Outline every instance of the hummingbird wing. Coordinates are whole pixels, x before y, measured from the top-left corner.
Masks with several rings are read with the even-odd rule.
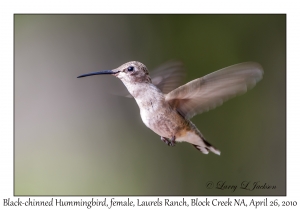
[[[153,84],[157,87],[165,94],[166,94],[173,90],[179,86],[183,80],[184,76],[185,76],[183,63],[179,61],[169,61],[161,65],[152,71],[150,73],[151,79]]]
[[[192,118],[193,116],[215,108],[227,100],[237,95],[243,94],[249,89],[253,88],[260,79],[261,81],[263,74],[263,70],[260,64],[252,62],[246,62],[227,67],[209,74],[201,78],[196,79],[172,91],[166,95],[166,101],[173,107],[178,110],[178,112],[188,119]]]

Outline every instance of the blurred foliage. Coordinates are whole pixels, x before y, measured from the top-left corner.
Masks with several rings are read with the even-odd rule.
[[[15,15],[14,20],[15,52],[15,172],[15,195],[285,195],[286,191],[286,15]],[[219,108],[195,117],[192,120],[211,143],[221,150],[221,157],[213,154],[203,155],[186,142],[171,148],[161,142],[159,137],[145,126],[140,119],[138,107],[134,100],[111,95],[111,89],[124,88],[120,81],[110,76],[100,76],[83,79],[75,79],[77,75],[99,70],[111,69],[133,59],[145,63],[150,70],[169,59],[179,59],[184,62],[187,70],[186,82],[227,66],[246,61],[257,61],[264,67],[264,78],[255,88],[245,94],[227,102]],[[239,189],[243,181],[268,185],[276,186],[276,189],[257,189],[252,191]],[[220,180],[227,185],[237,185],[238,189],[234,191],[228,189],[222,190],[215,188]],[[214,183],[214,187],[208,190],[207,185],[210,181]]]

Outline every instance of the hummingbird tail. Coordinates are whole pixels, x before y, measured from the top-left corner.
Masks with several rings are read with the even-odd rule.
[[[205,154],[209,154],[207,153],[212,152],[218,155],[222,154],[221,153],[219,150],[214,147],[208,142],[203,138],[202,141],[203,141],[202,144],[204,143],[206,145],[197,145],[193,144],[194,147],[198,150]]]

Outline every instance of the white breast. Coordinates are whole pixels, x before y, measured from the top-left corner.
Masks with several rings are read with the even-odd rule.
[[[153,129],[150,127],[150,123],[151,115],[149,111],[148,113],[148,111],[144,109],[140,109],[140,112],[141,118],[144,124],[151,129]]]

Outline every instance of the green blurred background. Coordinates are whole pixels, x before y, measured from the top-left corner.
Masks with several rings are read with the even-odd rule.
[[[286,15],[20,15],[14,15],[15,82],[14,84],[15,114],[14,195],[286,195]],[[221,107],[194,117],[192,120],[211,143],[221,150],[221,157],[213,154],[203,155],[187,143],[178,144],[173,148],[165,145],[158,136],[143,124],[139,114],[139,108],[134,100],[113,95],[112,90],[125,88],[117,78],[110,76],[96,76],[83,79],[75,78],[80,74],[115,68],[128,61],[135,60],[143,62],[150,70],[171,59],[178,59],[184,62],[187,70],[186,82],[227,66],[246,61],[257,61],[264,67],[264,78],[254,89],[225,103]],[[241,189],[231,190],[216,189],[219,181],[227,182],[224,185],[235,185],[239,188],[243,181],[250,181],[249,186],[258,180],[260,185],[266,184],[277,187],[275,189],[245,190]],[[207,186],[209,181],[215,185],[211,190]]]

